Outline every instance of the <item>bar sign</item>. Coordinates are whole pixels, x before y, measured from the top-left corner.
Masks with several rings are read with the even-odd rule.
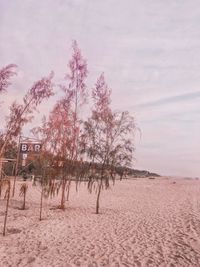
[[[42,145],[38,143],[21,143],[20,146],[20,152],[23,153],[39,153],[41,150]]]

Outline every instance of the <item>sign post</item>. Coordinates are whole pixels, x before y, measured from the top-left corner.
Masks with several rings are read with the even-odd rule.
[[[19,138],[17,159],[15,171],[15,175],[14,179],[13,190],[12,194],[14,197],[15,189],[15,185],[16,179],[18,172],[20,156],[21,153],[22,155],[22,166],[25,167],[26,167],[26,161],[28,154],[39,154],[42,148],[42,145],[40,141],[36,139],[32,138],[28,138],[20,136]]]

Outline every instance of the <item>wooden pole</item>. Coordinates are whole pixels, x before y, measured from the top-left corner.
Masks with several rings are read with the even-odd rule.
[[[3,166],[3,161],[2,163],[3,158],[0,158],[0,180],[2,178],[2,174]]]
[[[10,181],[8,181],[7,196],[6,208],[5,212],[4,223],[3,232],[3,236],[5,236],[6,230],[7,219],[8,213],[9,204],[10,196]]]
[[[43,203],[43,199],[44,185],[44,176],[46,175],[45,166],[44,167],[44,168],[42,172],[42,173],[41,188],[42,186],[41,190],[40,205],[40,214],[39,219],[41,222],[42,218],[42,213]]]
[[[20,148],[21,136],[19,136],[18,145],[18,150],[16,162],[15,169],[15,173],[13,186],[12,197],[14,197],[15,191],[15,187],[16,179],[18,171],[19,164],[20,152]]]

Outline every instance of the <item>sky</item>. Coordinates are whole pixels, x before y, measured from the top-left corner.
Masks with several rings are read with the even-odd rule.
[[[89,73],[87,83],[89,90],[93,86],[98,76],[104,72],[108,84],[112,91],[112,104],[114,109],[130,111],[142,133],[135,136],[135,156],[134,168],[144,169],[166,175],[171,175],[193,177],[200,177],[200,66],[200,4],[199,0],[168,0],[164,1],[158,0],[49,0],[42,1],[36,0],[0,0],[0,68],[10,63],[18,64],[18,75],[12,79],[13,83],[7,95],[1,95],[0,101],[4,100],[0,116],[0,122],[3,126],[4,118],[8,111],[8,103],[14,100],[20,101],[24,93],[35,81],[48,74],[53,69],[55,73],[55,83],[60,84],[68,70],[67,65],[72,53],[71,46],[73,40],[77,40],[83,55],[87,60]],[[36,125],[40,123],[40,116],[47,115],[55,101],[56,97],[40,107],[37,119],[32,122]]]

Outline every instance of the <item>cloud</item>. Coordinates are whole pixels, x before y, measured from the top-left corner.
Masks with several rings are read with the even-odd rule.
[[[200,56],[199,52],[200,40],[200,5],[198,0],[189,1],[185,0],[154,1],[138,0],[109,0],[105,1],[93,0],[50,0],[42,1],[26,0],[22,4],[20,0],[11,1],[1,0],[0,5],[0,50],[1,66],[11,63],[17,63],[20,72],[9,89],[8,94],[3,96],[5,104],[0,118],[3,122],[3,115],[7,114],[9,103],[15,99],[19,102],[26,90],[32,86],[33,82],[48,74],[51,70],[55,71],[55,82],[60,84],[67,70],[67,64],[71,54],[71,41],[76,38],[84,55],[88,60],[89,76],[87,82],[89,90],[92,87],[100,73],[104,71],[108,84],[112,88],[113,98],[113,107],[120,110],[129,110],[136,116],[136,120],[142,131],[142,139],[136,143],[137,160],[136,167],[157,171],[163,173],[181,174],[185,171],[189,175],[197,175],[200,171],[198,163],[199,143],[198,136],[200,132],[199,117],[200,110],[199,106],[200,82]],[[53,100],[40,107],[40,115],[33,123],[38,124],[40,116],[47,114],[53,105],[55,100]],[[188,155],[187,161],[189,162],[186,169],[186,160],[180,161],[180,154],[176,151],[184,151],[184,155]]]
[[[144,108],[159,106],[167,105],[171,103],[174,103],[187,102],[197,98],[200,98],[200,91],[196,91],[196,92],[189,93],[178,95],[173,96],[159,99],[157,100],[144,103],[136,105],[135,108],[139,109]]]

